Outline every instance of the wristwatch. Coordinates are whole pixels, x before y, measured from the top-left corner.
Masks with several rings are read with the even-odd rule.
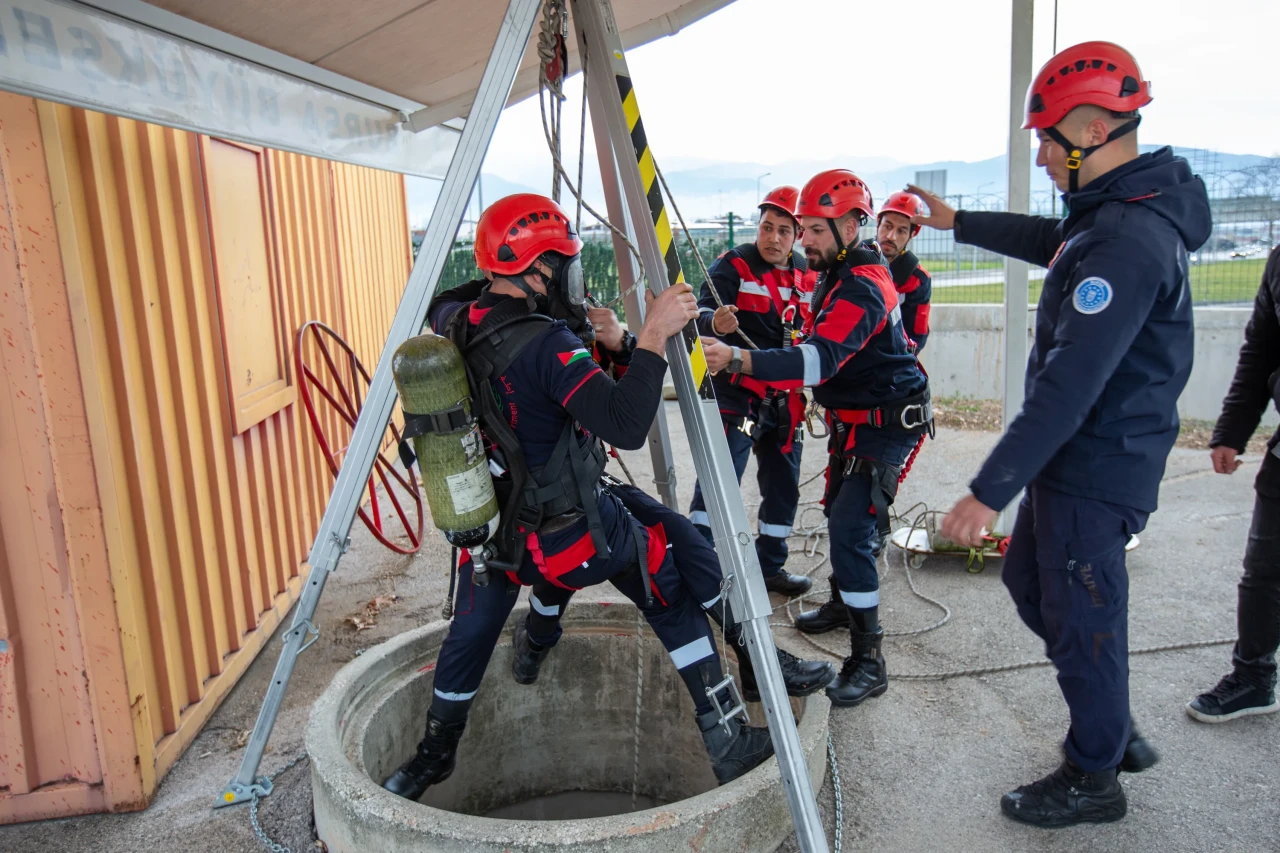
[[[741,372],[742,368],[742,352],[740,347],[734,346],[731,350],[731,358],[726,369],[731,374],[737,374]]]

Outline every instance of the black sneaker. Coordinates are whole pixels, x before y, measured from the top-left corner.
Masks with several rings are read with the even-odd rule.
[[[1198,696],[1186,705],[1188,715],[1201,722],[1213,724],[1222,723],[1244,716],[1273,713],[1280,709],[1273,689],[1267,690],[1241,678],[1234,671],[1222,678],[1215,688]]]
[[[1018,821],[1046,828],[1056,828],[1083,822],[1111,822],[1123,818],[1127,810],[1127,802],[1115,769],[1090,773],[1086,773],[1067,759],[1050,775],[1030,784],[1019,787],[1001,797],[1001,808],[1006,815]]]

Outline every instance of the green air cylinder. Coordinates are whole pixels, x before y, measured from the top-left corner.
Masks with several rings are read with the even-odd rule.
[[[499,508],[477,419],[472,413],[472,404],[463,359],[457,347],[444,337],[429,333],[407,339],[394,354],[392,370],[405,414],[405,437],[411,437],[433,521],[451,544],[476,554],[498,528]]]

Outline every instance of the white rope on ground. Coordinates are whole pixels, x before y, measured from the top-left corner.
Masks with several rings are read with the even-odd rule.
[[[963,677],[972,677],[1048,666],[1052,664],[1046,657],[1010,663],[961,669],[914,673],[894,673],[893,678],[908,681],[944,680]],[[802,540],[805,557],[821,556],[821,560],[799,572],[808,578],[829,561],[829,553],[818,550],[818,544],[829,535],[826,519],[812,526],[803,526],[804,514],[819,507],[821,501],[808,501],[800,504],[799,524],[793,529],[792,537]],[[911,592],[920,599],[940,609],[944,615],[937,621],[921,628],[884,633],[888,637],[915,636],[935,630],[950,622],[953,613],[946,604],[922,593],[916,585],[906,549],[901,549],[902,564]],[[1142,647],[1128,650],[1130,655],[1141,655],[1233,644],[1236,638],[1224,637]],[[786,622],[769,622],[772,627],[796,628],[793,604],[798,612],[805,600],[812,592],[774,606],[773,611],[784,610],[789,618]],[[847,655],[845,651],[830,648],[797,628],[799,636],[816,649],[838,660],[843,660]],[[918,508],[923,510],[910,525],[911,532],[919,529],[929,511],[922,501],[908,509],[907,514]],[[802,483],[801,488],[821,476],[820,472]],[[893,520],[904,522],[899,526],[908,526],[896,512]]]

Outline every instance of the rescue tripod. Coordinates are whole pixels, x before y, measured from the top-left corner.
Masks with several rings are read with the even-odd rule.
[[[349,545],[348,534],[396,398],[391,359],[401,342],[419,333],[538,14],[542,0],[510,0],[507,9],[421,247],[377,365],[348,450],[309,555],[310,573],[239,770],[216,805],[228,806],[271,794],[271,782],[256,774],[298,657],[319,635],[311,621],[325,583]],[[722,589],[743,624],[800,849],[806,853],[827,853],[828,849],[768,623],[771,608],[758,563],[697,330],[692,321],[680,336],[667,342],[667,354],[697,474],[706,495],[711,524],[725,580]],[[608,0],[571,0],[582,57],[597,72],[588,76],[588,96],[613,218],[625,208],[646,269],[668,273],[647,282],[656,293],[684,280],[640,116],[618,30]],[[746,713],[735,689],[734,707],[717,706],[723,719]],[[634,295],[627,308],[640,316],[642,302]],[[631,272],[630,258],[619,268]],[[606,60],[611,74],[601,73]]]

